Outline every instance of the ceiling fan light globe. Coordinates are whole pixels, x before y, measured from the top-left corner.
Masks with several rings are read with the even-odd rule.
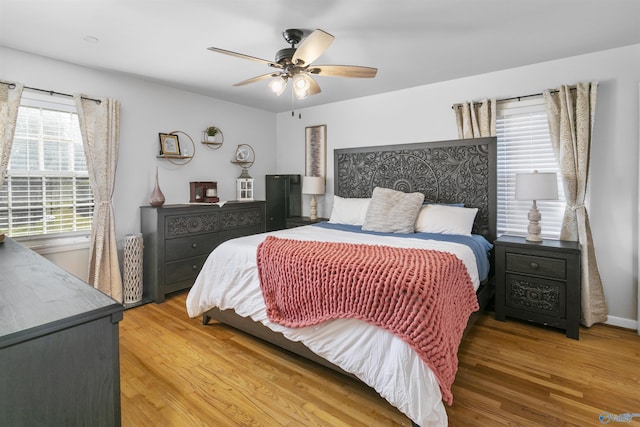
[[[269,84],[269,88],[278,96],[283,95],[281,94],[285,91],[287,84],[287,80],[279,76],[271,80]]]
[[[309,85],[308,81],[304,78],[304,75],[300,74],[296,74],[293,78],[293,82],[295,90],[299,90],[303,91],[308,89]]]
[[[303,99],[309,96],[310,93],[309,90],[305,89],[294,88],[294,93],[296,98],[299,99]]]

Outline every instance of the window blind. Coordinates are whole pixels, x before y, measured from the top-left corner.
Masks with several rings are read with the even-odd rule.
[[[565,204],[565,198],[558,166],[551,143],[544,100],[541,96],[521,101],[498,102],[496,115],[497,151],[497,196],[498,200],[497,231],[498,235],[506,234],[515,235],[526,235],[529,221],[527,215],[532,205],[532,201],[515,201],[515,178],[517,173],[537,171],[542,172],[554,172],[558,174],[558,185],[559,201],[538,201],[537,205],[542,217],[540,224],[542,229],[541,235],[545,238],[559,239]]]
[[[8,231],[10,236],[16,237],[90,230],[92,221],[94,205],[75,105],[70,102],[52,102],[30,94],[23,98],[19,109],[16,127],[7,173],[0,191],[0,228]]]

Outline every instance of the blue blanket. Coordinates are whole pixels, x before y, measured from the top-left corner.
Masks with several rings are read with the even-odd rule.
[[[469,247],[473,252],[475,256],[480,281],[482,282],[488,278],[490,267],[490,251],[494,246],[482,236],[474,234],[470,236],[458,235],[451,235],[436,233],[422,233],[418,232],[409,234],[363,231],[361,226],[339,224],[335,224],[327,222],[319,222],[312,225],[319,227],[350,232],[404,238],[408,238],[443,241],[463,244]]]

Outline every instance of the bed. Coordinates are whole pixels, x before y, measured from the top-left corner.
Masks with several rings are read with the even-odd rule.
[[[417,248],[440,253],[453,253],[457,261],[464,264],[480,309],[466,319],[466,331],[472,325],[475,318],[491,299],[493,288],[490,244],[495,238],[496,198],[495,187],[495,138],[473,139],[334,150],[334,206],[331,223],[323,223],[239,238],[224,242],[212,252],[187,297],[187,310],[190,317],[202,316],[204,325],[212,318],[229,325],[335,370],[357,378],[370,386],[417,425],[425,427],[447,425],[447,418],[443,398],[450,404],[451,397],[441,383],[439,372],[421,358],[415,347],[389,330],[356,318],[336,318],[299,327],[288,327],[270,320],[261,286],[261,275],[264,281],[264,267],[258,268],[259,256],[268,243],[343,245],[354,247]],[[419,193],[425,197],[418,212],[453,212],[462,209],[475,211],[472,219],[471,236],[439,235],[421,227],[417,233],[400,233],[383,230],[362,231],[372,223],[369,215],[366,226],[340,219],[340,212],[348,216],[354,213],[355,203],[365,200],[378,200],[381,189],[397,190],[407,194]],[[336,211],[338,202],[342,204],[342,211]],[[452,347],[457,350],[458,341]]]

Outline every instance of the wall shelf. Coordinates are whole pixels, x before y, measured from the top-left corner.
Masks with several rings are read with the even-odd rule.
[[[159,158],[170,159],[189,159],[193,158],[193,156],[175,155],[158,155],[155,157]]]
[[[252,146],[248,144],[239,144],[236,149],[235,158],[230,162],[237,165],[238,165],[244,169],[247,169],[254,165],[255,157],[255,152]]]
[[[246,169],[252,166],[254,162],[252,161],[240,161],[232,160],[231,163],[238,165],[245,169]]]
[[[159,154],[155,158],[164,159],[174,164],[179,165],[183,165],[189,163],[193,158],[195,154],[195,144],[191,136],[186,133],[182,131],[177,130],[168,133],[173,135],[180,134],[184,135],[189,141],[191,145],[191,152],[194,154]],[[180,150],[182,153],[189,152],[188,149],[181,147]]]
[[[223,145],[224,141],[224,135],[222,131],[219,127],[215,126],[210,126],[209,128],[205,129],[202,133],[201,143],[206,147],[210,149],[219,149]],[[212,137],[208,135],[208,129],[214,127],[217,131],[216,135]]]

